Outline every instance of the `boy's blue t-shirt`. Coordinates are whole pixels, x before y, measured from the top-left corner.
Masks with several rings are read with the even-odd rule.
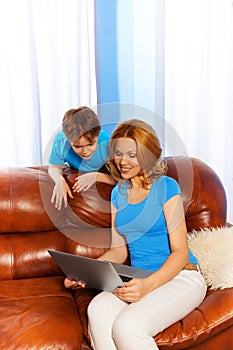
[[[169,242],[169,238],[165,219],[163,209],[164,204],[171,198],[176,195],[181,193],[178,183],[172,178],[165,176],[161,176],[158,180],[154,182],[147,197],[141,202],[137,204],[130,204],[127,199],[127,183],[123,184],[117,184],[113,189],[111,198],[112,204],[117,210],[115,226],[119,233],[124,236],[128,245],[130,253],[131,263],[132,266],[149,270],[155,271],[160,268],[171,253]],[[189,252],[190,256],[189,262],[197,264],[197,260],[190,250]]]
[[[65,164],[75,169],[86,172],[96,171],[100,169],[104,165],[109,154],[109,142],[110,136],[105,130],[101,130],[98,137],[98,144],[95,152],[89,160],[85,160],[75,153],[70,143],[67,139],[62,131],[57,133],[54,139],[52,148],[51,153],[48,160],[50,164],[55,165],[63,165]]]

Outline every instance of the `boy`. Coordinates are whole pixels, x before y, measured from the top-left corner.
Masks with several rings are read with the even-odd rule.
[[[63,166],[67,165],[77,170],[84,172],[84,174],[80,175],[72,188],[74,192],[79,192],[88,190],[96,181],[104,182],[110,184],[115,184],[115,180],[109,175],[105,173],[98,172],[98,170],[104,166],[108,156],[109,138],[108,133],[101,129],[100,123],[96,114],[89,108],[85,106],[69,110],[65,113],[62,124],[62,131],[56,134],[54,140],[51,153],[49,159],[49,169],[48,173],[55,183],[51,200],[51,202],[55,204],[55,208],[61,209],[63,202],[65,207],[67,207],[67,196],[73,198],[72,191],[62,175]]]

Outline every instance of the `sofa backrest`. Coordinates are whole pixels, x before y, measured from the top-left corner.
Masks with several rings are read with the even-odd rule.
[[[0,280],[7,279],[38,277],[52,275],[61,273],[48,253],[46,249],[53,249],[96,258],[109,248],[111,239],[110,228],[111,224],[110,207],[110,199],[112,186],[100,183],[81,194],[74,193],[74,198],[69,200],[69,206],[58,211],[50,201],[54,184],[47,173],[47,167],[37,167],[33,168],[5,168],[0,170]],[[182,191],[188,231],[197,230],[202,228],[219,227],[224,226],[226,221],[226,197],[224,189],[218,176],[209,166],[197,159],[186,157],[167,158],[168,168],[168,175],[176,179],[179,183]],[[66,168],[63,174],[71,187],[77,176],[77,172]]]
[[[82,195],[75,195],[73,201],[69,204],[68,208],[58,211],[51,202],[51,196],[54,184],[47,173],[47,168],[43,167],[38,167],[32,168],[22,167],[20,168],[4,168],[0,169],[0,280],[39,277],[61,274],[61,272],[46,250],[52,249],[89,256],[96,257],[100,255],[108,249],[110,245],[110,206],[109,200],[104,200],[104,206],[109,206],[101,216],[102,208],[93,212],[97,204],[95,190],[92,188],[84,199]],[[109,188],[109,196],[111,191]]]
[[[221,227],[226,224],[226,219],[227,205],[226,194],[221,181],[215,171],[202,161],[196,158],[178,156],[167,158],[168,170],[167,175],[177,180],[181,188],[186,216],[186,223],[188,232],[195,230],[199,230],[204,228]]]

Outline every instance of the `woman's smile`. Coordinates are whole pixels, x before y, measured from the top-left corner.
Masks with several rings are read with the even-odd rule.
[[[129,173],[132,168],[127,167],[123,166],[120,166],[120,171],[122,174],[126,174]]]

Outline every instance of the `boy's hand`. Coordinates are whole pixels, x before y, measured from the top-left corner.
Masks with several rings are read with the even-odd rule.
[[[54,187],[53,192],[51,199],[51,203],[55,203],[55,207],[56,209],[61,210],[61,208],[64,201],[64,207],[67,207],[67,195],[69,195],[69,197],[73,198],[73,196],[72,192],[70,188],[63,177],[61,177],[60,181],[57,182]]]
[[[73,191],[75,192],[79,192],[86,191],[96,182],[97,172],[89,172],[91,173],[86,173],[81,175],[74,180],[77,180],[73,186]]]

